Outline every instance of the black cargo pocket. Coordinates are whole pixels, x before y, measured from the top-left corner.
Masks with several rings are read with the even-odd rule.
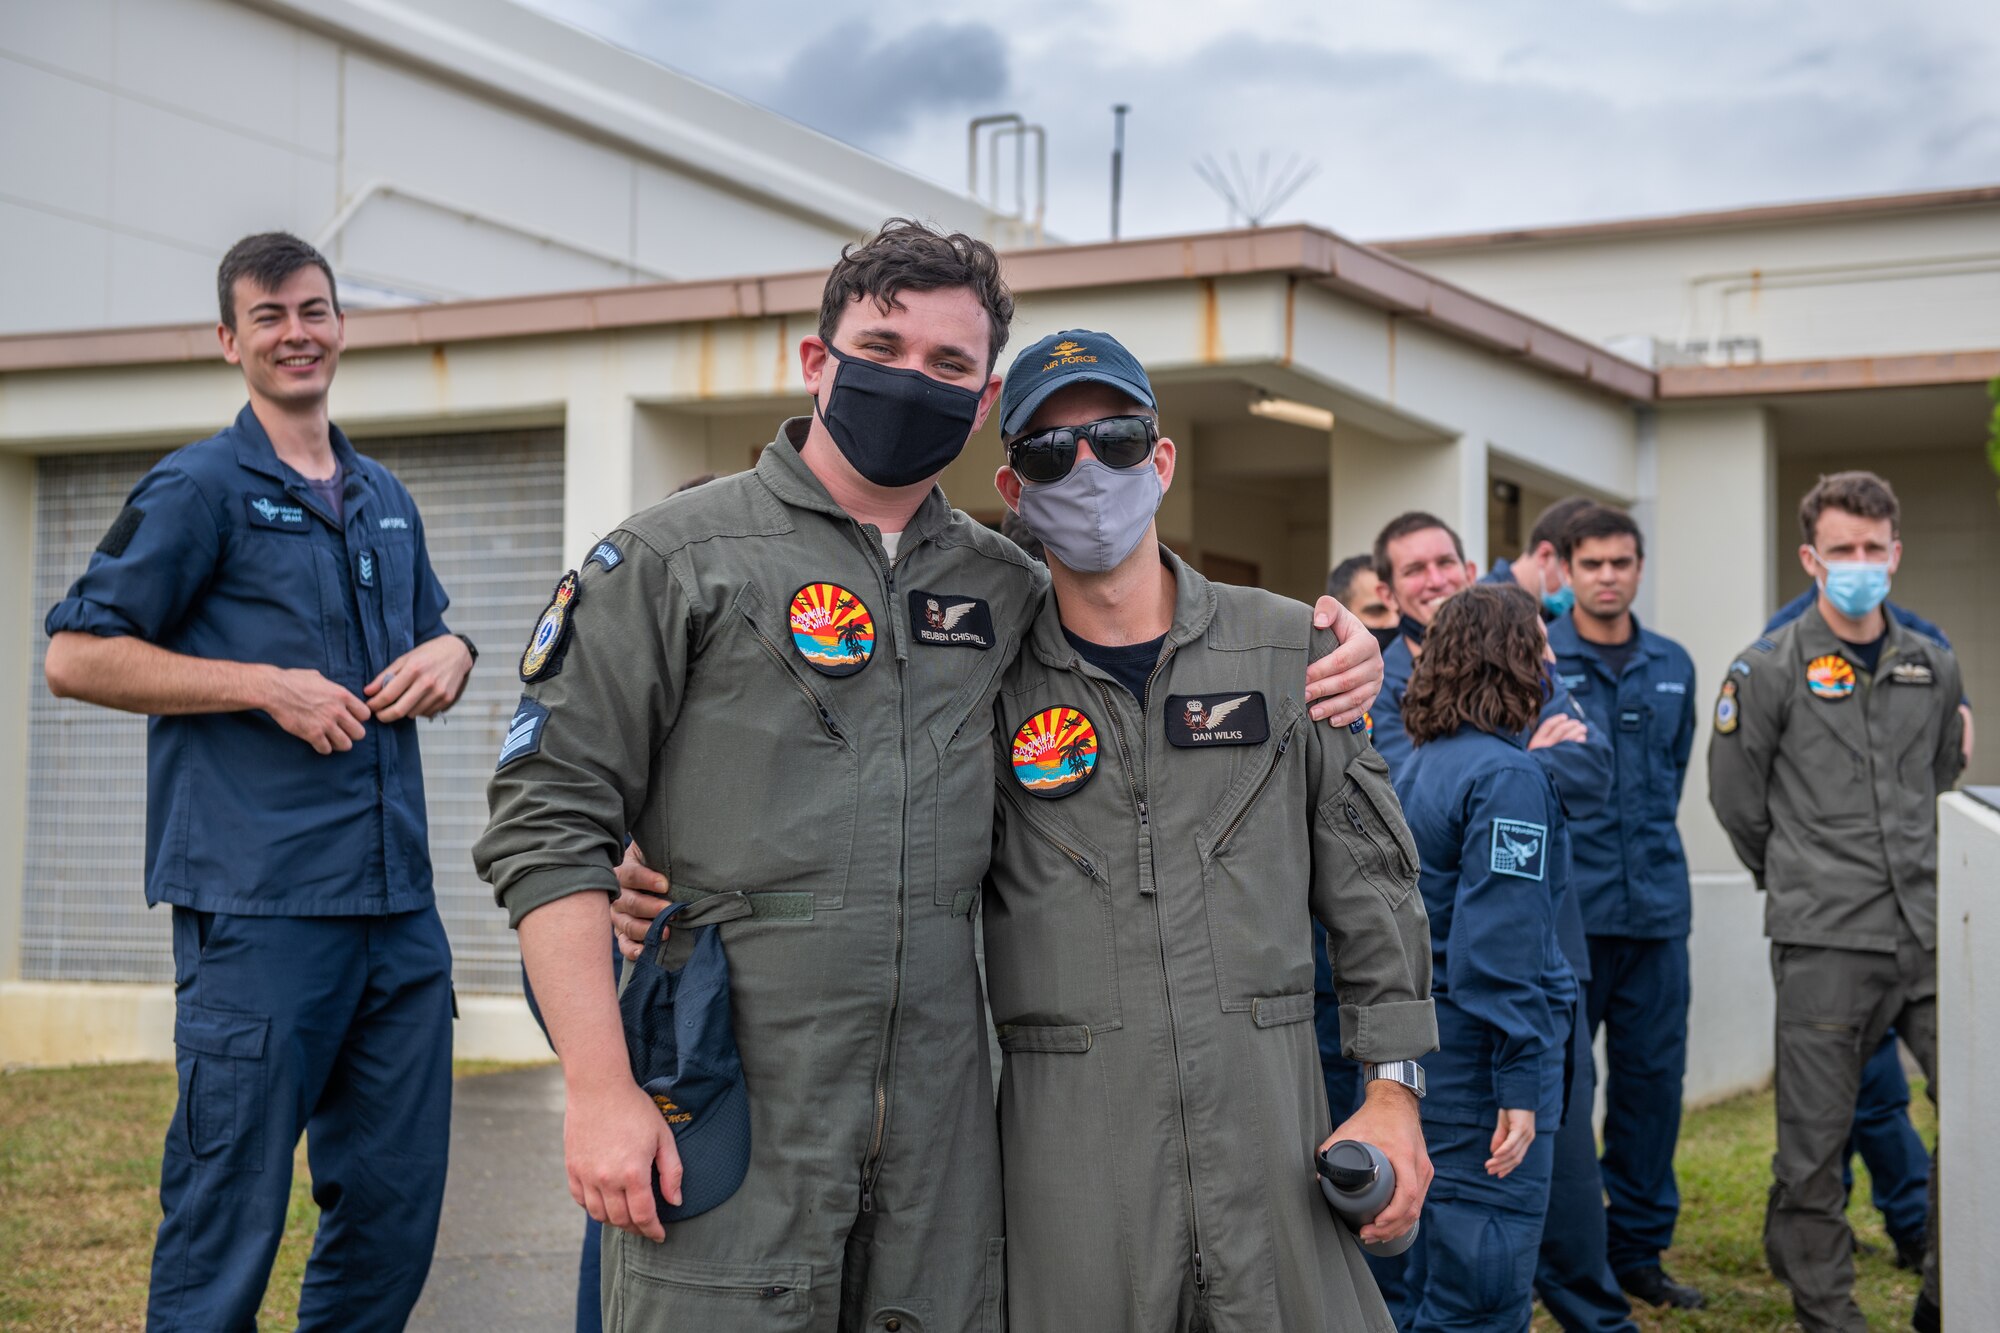
[[[187,1148],[195,1158],[240,1170],[262,1171],[266,1070],[265,1057],[269,1019],[262,1016],[218,1010],[185,1003],[178,1007],[175,1036],[182,1082],[183,1117]]]
[[[1344,843],[1364,876],[1392,907],[1400,906],[1418,882],[1419,861],[1416,847],[1388,781],[1385,761],[1371,748],[1361,753],[1349,764],[1344,782],[1333,798],[1323,803],[1319,815]]]
[[[666,1246],[625,1241],[625,1280],[607,1308],[612,1333],[654,1333],[658,1330],[729,1330],[744,1333],[787,1333],[808,1328],[812,1317],[811,1268],[802,1264],[733,1264],[665,1256]]]

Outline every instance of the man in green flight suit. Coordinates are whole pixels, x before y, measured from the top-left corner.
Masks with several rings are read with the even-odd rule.
[[[1046,576],[1014,546],[949,507],[935,482],[991,408],[1012,304],[990,246],[898,220],[836,264],[800,359],[814,415],[786,422],[753,471],[671,497],[612,532],[558,588],[521,661],[526,687],[490,786],[491,822],[474,855],[520,933],[524,961],[565,1072],[566,1158],[573,1195],[608,1229],[603,1260],[606,1327],[994,1330],[1003,1311],[1003,1240],[984,1013],[974,962],[971,913],[990,853],[992,698],[1040,603]],[[634,1079],[603,954],[619,849],[627,835],[684,902],[721,896],[735,1030],[750,1101],[750,1164],[740,1189],[714,1209],[663,1227],[652,1188],[678,1206],[681,1172],[671,1129]],[[1343,656],[1315,666],[1317,710],[1358,717],[1381,671],[1365,629],[1341,615]]]
[[[1025,350],[1010,369],[1000,406],[1008,459],[995,485],[1044,545],[1054,588],[993,705],[999,813],[983,912],[989,992],[1004,1060],[1000,1104],[1012,1327],[1020,1333],[1066,1330],[1390,1330],[1393,1326],[1353,1234],[1335,1220],[1317,1188],[1313,1154],[1339,1137],[1378,1144],[1397,1169],[1397,1192],[1363,1237],[1388,1240],[1415,1224],[1431,1173],[1418,1118],[1419,1057],[1436,1049],[1430,946],[1412,842],[1386,769],[1364,730],[1312,726],[1299,694],[1308,654],[1329,648],[1305,606],[1258,589],[1212,584],[1159,544],[1154,515],[1175,474],[1175,444],[1158,433],[1154,392],[1141,365],[1109,335],[1072,329]],[[1369,1090],[1361,1109],[1332,1132],[1316,1047],[1312,917],[1329,929],[1346,1055],[1364,1063]]]
[[[1807,1333],[1860,1333],[1868,1327],[1852,1296],[1853,1262],[1841,1172],[1863,1066],[1892,1023],[1936,1091],[1936,798],[1954,783],[1963,765],[1960,667],[1949,649],[1885,616],[1882,605],[1901,554],[1897,500],[1887,484],[1870,472],[1824,476],[1800,504],[1801,562],[1820,586],[1815,607],[1747,649],[1728,669],[1716,705],[1709,755],[1710,803],[1764,893],[1776,996],[1777,1146],[1763,1240],[1771,1269],[1792,1291],[1797,1318]],[[1924,1282],[1911,1323],[1920,1330],[1939,1328],[1937,1158],[1934,1152]]]

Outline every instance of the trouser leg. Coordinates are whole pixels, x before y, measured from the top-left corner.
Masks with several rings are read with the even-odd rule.
[[[1633,1328],[1629,1303],[1614,1281],[1607,1259],[1605,1210],[1592,1118],[1596,1082],[1588,1023],[1580,1014],[1573,1036],[1573,1073],[1567,1120],[1554,1136],[1548,1216],[1542,1234],[1535,1279],[1536,1293],[1552,1317],[1569,1333],[1629,1333]]]
[[[1607,1107],[1601,1168],[1607,1199],[1607,1252],[1614,1273],[1656,1266],[1671,1243],[1680,1205],[1673,1161],[1680,1123],[1686,1056],[1689,973],[1686,939],[1615,940],[1617,959],[1601,1006],[1607,1033]],[[1599,951],[1593,940],[1593,966]]]
[[[310,1109],[319,1098],[362,990],[358,974],[362,929],[352,923],[298,918],[246,917],[173,909],[173,939],[176,964],[176,1058],[180,1095],[166,1139],[161,1176],[162,1221],[156,1238],[148,1300],[148,1329],[224,1333],[253,1328],[288,1211],[294,1150]]]
[[[1852,1234],[1846,1219],[1840,1172],[1867,1043],[1884,1028],[1896,967],[1892,957],[1843,950],[1776,944],[1771,957],[1777,994],[1776,1057],[1777,1144],[1764,1235],[1766,1255],[1774,1274],[1791,1289],[1797,1318],[1807,1333],[1835,1330],[1863,1333],[1867,1326],[1853,1298]]]
[[[1539,1133],[1521,1164],[1504,1179],[1488,1176],[1484,1169],[1492,1132],[1489,1126],[1426,1126],[1435,1176],[1424,1210],[1425,1247],[1421,1293],[1408,1328],[1414,1333],[1524,1333],[1530,1326],[1536,1256],[1549,1200],[1554,1136]]]
[[[1899,953],[1902,993],[1900,1006],[1894,1017],[1895,1026],[1925,1075],[1927,1095],[1935,1108],[1938,1094],[1936,973],[1936,955],[1906,938]],[[1934,1304],[1941,1304],[1940,1233],[1938,1203],[1942,1138],[1941,1130],[1939,1147],[1931,1154],[1928,1187],[1928,1218],[1922,1293]]]
[[[602,1266],[602,1225],[586,1216],[584,1233],[580,1251],[575,1333],[603,1333],[601,1286]]]
[[[1909,1116],[1910,1089],[1902,1067],[1896,1032],[1892,1027],[1865,1064],[1850,1140],[1851,1153],[1858,1153],[1869,1170],[1872,1200],[1892,1237],[1905,1240],[1922,1235],[1925,1228],[1929,1177],[1928,1153]]]
[[[451,1104],[451,957],[445,932],[434,908],[368,920],[366,943],[366,988],[307,1132],[314,1198],[323,1210],[300,1301],[299,1329],[401,1328],[422,1291],[430,1267],[445,1184]]]

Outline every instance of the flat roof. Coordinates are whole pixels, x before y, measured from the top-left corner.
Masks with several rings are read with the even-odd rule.
[[[1654,372],[1582,339],[1451,284],[1392,256],[1318,228],[1296,225],[1137,240],[1016,250],[1002,255],[1007,281],[1019,294],[1255,275],[1285,275],[1623,398],[1647,402],[1657,393]],[[349,350],[614,330],[713,320],[817,314],[826,270],[809,271],[351,311],[346,315]],[[198,361],[220,357],[212,323],[0,335],[0,373]]]
[[[1400,255],[1421,255],[1456,251],[1667,233],[1746,228],[1864,216],[1874,216],[2000,204],[2000,185],[1908,193],[1885,194],[1620,219],[1583,223],[1373,241],[1373,247]]]
[[[1948,353],[1853,357],[1737,365],[1663,367],[1658,373],[1658,398],[1663,401],[1727,397],[1745,397],[1895,388],[1910,388],[1979,382],[2000,377],[2000,348]]]

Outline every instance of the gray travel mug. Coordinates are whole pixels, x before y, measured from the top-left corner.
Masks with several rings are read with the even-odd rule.
[[[1316,1165],[1319,1187],[1338,1218],[1357,1233],[1378,1215],[1395,1192],[1395,1170],[1385,1155],[1376,1146],[1354,1140],[1339,1140],[1317,1155]],[[1363,1249],[1369,1254],[1385,1258],[1403,1254],[1415,1240],[1421,1223],[1414,1223],[1406,1234],[1382,1242],[1363,1242]]]

